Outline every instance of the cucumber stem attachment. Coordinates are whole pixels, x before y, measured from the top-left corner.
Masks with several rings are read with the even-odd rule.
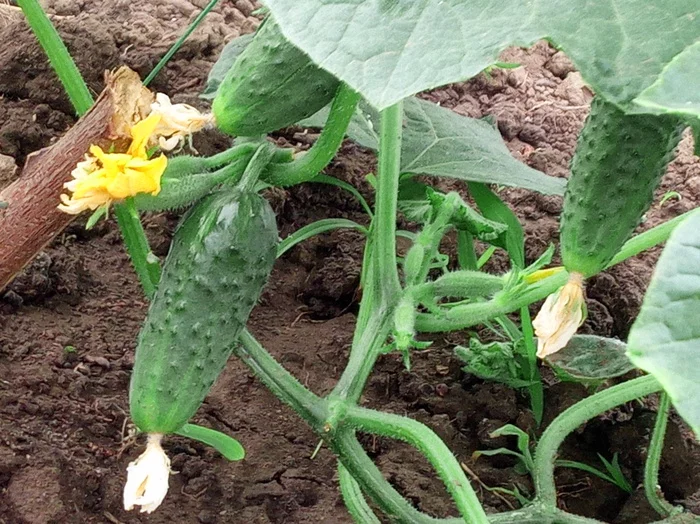
[[[330,163],[342,143],[348,126],[360,99],[360,95],[342,82],[334,98],[326,124],[314,145],[305,153],[292,162],[285,164],[272,164],[263,179],[272,185],[287,186],[298,184],[311,180]]]

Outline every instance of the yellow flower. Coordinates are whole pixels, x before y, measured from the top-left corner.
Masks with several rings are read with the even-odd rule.
[[[160,190],[160,180],[167,164],[167,158],[162,154],[155,158],[149,160],[146,149],[149,141],[160,121],[160,115],[152,115],[132,126],[131,131],[132,141],[126,153],[106,153],[97,145],[90,146],[90,151],[85,160],[78,163],[72,174],[73,179],[63,185],[72,195],[61,194],[61,204],[57,207],[68,214],[78,214],[87,209],[94,210],[103,206],[109,206],[111,202],[141,193],[158,194]]]
[[[156,100],[151,106],[151,115],[157,114],[161,116],[160,121],[154,132],[159,137],[158,142],[162,150],[169,151],[175,148],[185,139],[189,137],[194,133],[202,129],[213,121],[213,116],[209,114],[204,114],[188,104],[172,104],[169,97],[162,93],[156,93]]]
[[[578,273],[571,273],[568,283],[547,298],[540,311],[534,320],[533,325],[538,341],[537,357],[543,358],[564,348],[586,318],[586,308],[583,287],[583,276]]]

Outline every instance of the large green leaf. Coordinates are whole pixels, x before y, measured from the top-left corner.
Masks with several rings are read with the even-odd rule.
[[[700,0],[298,0],[264,0],[286,36],[316,62],[361,93],[375,107],[382,109],[408,96],[427,89],[470,78],[497,61],[499,55],[508,45],[529,45],[541,38],[547,38],[570,56],[585,79],[597,92],[620,105],[627,105],[665,73],[665,68],[672,60],[700,38]],[[696,85],[688,85],[686,89],[696,89]],[[691,67],[700,68],[697,61]]]
[[[700,436],[700,215],[694,214],[680,224],[671,235],[657,265],[639,315],[633,326],[628,339],[628,355],[634,364],[654,375],[668,393],[679,414],[688,422],[696,434]]]
[[[402,173],[422,174],[455,178],[462,180],[526,188],[545,194],[563,194],[566,180],[548,176],[515,159],[507,149],[498,131],[487,122],[462,116],[453,111],[414,97],[406,98],[401,164]],[[378,138],[374,129],[378,129],[379,114],[366,104],[361,104],[348,129],[348,137],[367,148],[378,149]],[[325,109],[300,123],[310,127],[323,127],[329,110]]]
[[[673,112],[694,117],[700,116],[700,59],[700,41],[675,57],[666,67],[662,75],[636,99],[636,103],[643,107],[662,112]]]

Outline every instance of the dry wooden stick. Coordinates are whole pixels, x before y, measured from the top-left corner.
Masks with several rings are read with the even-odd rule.
[[[91,144],[102,143],[107,139],[114,140],[127,136],[129,124],[141,117],[148,106],[151,95],[141,84],[136,73],[125,67],[112,74],[106,74],[106,87],[90,110],[55,144],[29,155],[19,178],[0,192],[0,202],[6,202],[0,209],[0,291],[4,288],[21,269],[27,265],[41,249],[65,228],[76,217],[57,210],[64,183],[71,179],[71,172],[84,157]]]

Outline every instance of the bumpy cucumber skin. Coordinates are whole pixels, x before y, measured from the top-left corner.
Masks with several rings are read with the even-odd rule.
[[[586,277],[596,274],[606,267],[632,233],[653,201],[654,192],[674,155],[674,150],[680,139],[683,127],[677,118],[670,116],[644,115],[627,115],[599,96],[593,100],[590,114],[579,137],[564,200],[561,222],[561,251],[563,263],[567,270],[581,273]]]
[[[177,230],[164,266],[162,278],[139,336],[130,388],[130,408],[133,421],[141,431],[153,433],[171,433],[179,429],[194,415],[229,358],[237,338],[258,299],[275,261],[278,236],[274,213],[265,199],[254,193],[227,190],[209,196],[192,208]]]
[[[217,125],[224,132],[234,136],[255,136],[265,134],[291,125],[314,114],[331,101],[339,85],[339,81],[331,74],[317,67],[307,55],[286,40],[274,20],[267,18],[259,29],[253,40],[238,58],[227,74],[219,88],[212,107]]]

